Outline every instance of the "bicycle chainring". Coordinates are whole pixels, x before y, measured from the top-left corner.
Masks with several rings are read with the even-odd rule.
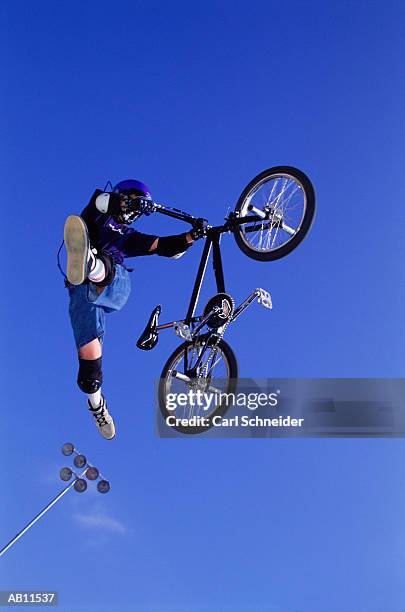
[[[231,320],[234,310],[234,303],[233,299],[229,294],[223,293],[218,293],[209,300],[204,309],[203,313],[203,317],[207,316],[213,309],[217,309],[209,318],[206,324],[210,329],[217,329],[222,327]]]

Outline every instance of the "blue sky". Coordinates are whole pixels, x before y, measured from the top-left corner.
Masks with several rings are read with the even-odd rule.
[[[202,244],[177,262],[153,257],[136,260],[131,300],[123,312],[110,318],[105,345],[105,391],[117,424],[118,438],[109,444],[98,436],[76,384],[76,358],[67,313],[67,297],[54,262],[66,214],[79,212],[95,188],[131,176],[147,181],[157,199],[220,223],[247,182],[264,168],[280,164],[296,165],[310,175],[317,191],[318,209],[315,225],[305,243],[285,259],[264,265],[244,257],[230,236],[222,240],[227,288],[238,301],[259,285],[273,292],[274,311],[253,307],[226,336],[238,355],[241,375],[263,377],[403,377],[404,229],[403,145],[404,125],[402,72],[404,7],[400,2],[186,2],[45,2],[8,2],[1,7],[3,74],[1,164],[3,175],[3,273],[1,309],[2,331],[2,493],[0,539],[5,542],[61,488],[57,473],[64,462],[58,447],[69,439],[112,479],[110,496],[71,494],[0,560],[1,589],[58,589],[63,612],[117,611],[168,612],[401,612],[405,607],[403,534],[405,510],[403,440],[255,440],[158,439],[154,432],[154,382],[177,339],[166,331],[153,353],[138,352],[134,344],[153,306],[163,304],[162,320],[173,320],[185,311]],[[168,234],[183,231],[183,224],[154,216],[139,223],[140,230]],[[208,283],[203,296],[211,296],[214,285]]]

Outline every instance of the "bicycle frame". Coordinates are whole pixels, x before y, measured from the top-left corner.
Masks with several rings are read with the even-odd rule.
[[[233,232],[241,225],[254,222],[264,222],[269,221],[272,213],[268,213],[264,218],[262,215],[252,215],[242,218],[237,217],[235,213],[230,213],[229,217],[225,219],[225,224],[218,226],[208,226],[205,242],[196,276],[187,312],[185,318],[181,321],[188,326],[193,323],[199,321],[202,317],[194,317],[209,258],[212,250],[213,252],[213,267],[218,294],[226,292],[220,245],[221,234]],[[194,225],[197,219],[191,215],[180,210],[163,206],[164,205],[154,204],[154,211],[177,219],[186,221]],[[261,297],[258,288],[235,310],[231,320],[235,320],[256,298]],[[175,326],[177,322],[172,322],[156,326],[158,330],[166,329]]]

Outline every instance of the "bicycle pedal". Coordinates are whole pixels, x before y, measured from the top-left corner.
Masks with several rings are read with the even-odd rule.
[[[175,323],[174,326],[175,333],[183,339],[187,341],[191,341],[192,337],[190,329],[188,325],[180,321]]]
[[[261,288],[257,288],[256,290],[258,294],[258,303],[262,304],[265,307],[271,309],[273,308],[272,300],[271,296],[269,292]]]

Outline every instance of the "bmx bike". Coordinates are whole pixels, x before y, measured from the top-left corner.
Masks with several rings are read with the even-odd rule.
[[[206,220],[198,219],[188,213],[152,202],[148,203],[149,213],[156,212],[190,223],[194,228],[203,221],[205,241],[187,312],[184,318],[164,324],[158,324],[162,306],[157,305],[152,312],[145,329],[137,341],[138,349],[151,350],[157,343],[160,330],[172,328],[183,341],[168,358],[160,376],[158,388],[158,400],[161,413],[166,422],[171,416],[171,426],[182,434],[197,434],[212,428],[214,417],[223,416],[228,409],[228,402],[221,399],[235,392],[238,375],[238,364],[233,350],[223,338],[228,325],[234,322],[255,301],[267,308],[272,309],[272,300],[269,292],[262,288],[257,288],[237,307],[232,297],[226,290],[220,247],[221,234],[232,233],[239,248],[248,256],[258,261],[268,262],[286,256],[300,244],[310,229],[315,214],[315,193],[309,178],[298,169],[287,166],[277,166],[264,171],[254,178],[241,193],[234,211],[227,216],[223,225],[210,226]],[[211,250],[217,293],[211,297],[200,315],[195,314]],[[211,394],[216,398],[209,406],[197,400],[199,394]],[[169,405],[168,397],[178,397],[182,394],[181,405]],[[201,418],[190,426],[192,416]]]

